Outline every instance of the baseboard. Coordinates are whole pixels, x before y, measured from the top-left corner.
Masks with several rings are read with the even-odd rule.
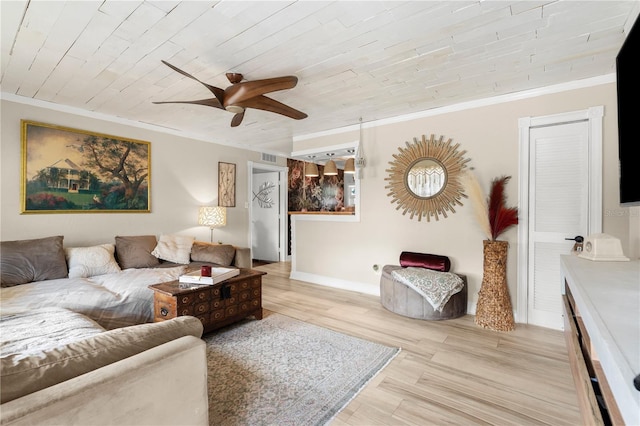
[[[292,271],[290,274],[290,279],[302,281],[334,288],[342,289],[376,296],[380,297],[380,290],[379,286],[363,283],[339,279],[332,277],[323,276],[319,275],[301,272],[296,272]]]
[[[344,280],[336,278],[301,272],[292,271],[289,278],[292,279],[333,288],[343,289],[376,296],[380,297],[380,290],[379,286],[373,286],[369,284]],[[469,301],[467,307],[467,314],[471,315],[475,315],[476,307],[476,301]]]
[[[475,315],[476,311],[476,305],[475,301],[473,302],[468,302],[467,307],[466,314],[471,315]]]

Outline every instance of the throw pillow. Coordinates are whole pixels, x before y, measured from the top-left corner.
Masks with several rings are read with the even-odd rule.
[[[234,259],[236,250],[234,246],[226,244],[211,244],[203,242],[194,242],[191,252],[191,260],[198,262],[207,262],[217,264],[223,266],[230,266]]]
[[[54,236],[46,238],[0,242],[0,286],[7,287],[38,281],[66,278],[68,273],[63,246],[63,236]]]
[[[442,272],[448,272],[451,266],[449,258],[446,256],[430,254],[410,252],[403,251],[400,256],[400,265],[403,267],[419,267]]]
[[[194,237],[177,235],[161,235],[155,248],[151,254],[160,259],[171,262],[181,264],[190,264],[190,255],[192,246],[195,239]]]
[[[153,235],[145,235],[141,236],[115,236],[116,257],[122,269],[137,268],[145,268],[159,266],[159,259],[151,254],[157,244],[157,238]]]
[[[69,278],[84,278],[117,272],[121,270],[114,257],[115,247],[113,244],[103,244],[98,246],[87,247],[69,248],[65,249],[66,258],[69,268]]]

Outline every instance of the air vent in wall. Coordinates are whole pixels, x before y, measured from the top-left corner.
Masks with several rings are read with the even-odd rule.
[[[276,163],[276,156],[272,154],[262,153],[262,161],[266,162],[275,163]]]

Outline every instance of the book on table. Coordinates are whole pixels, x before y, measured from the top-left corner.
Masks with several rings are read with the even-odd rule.
[[[239,275],[240,269],[217,267],[211,267],[211,276],[201,276],[201,272],[198,270],[179,276],[179,282],[195,284],[208,285],[215,284],[233,277]]]

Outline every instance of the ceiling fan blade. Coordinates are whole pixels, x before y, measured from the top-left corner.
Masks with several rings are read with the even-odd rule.
[[[217,98],[211,98],[207,99],[198,100],[190,101],[156,101],[151,103],[158,104],[176,103],[189,104],[194,104],[208,106],[217,108],[225,110],[224,109]]]
[[[225,105],[233,105],[235,104],[263,94],[292,88],[296,86],[298,79],[294,76],[284,76],[286,77],[281,77],[251,81],[247,81],[234,84],[225,90]]]
[[[206,87],[215,95],[221,106],[224,100],[224,90],[214,86],[208,84],[201,81],[195,77],[188,73],[178,68],[163,60],[160,61],[175,71],[179,73],[200,83]]]
[[[231,127],[236,127],[241,124],[242,121],[245,113],[244,111],[241,113],[239,113],[235,114],[231,122]]]
[[[298,120],[306,118],[308,115],[291,107],[266,96],[261,95],[238,103],[236,105],[248,108],[258,109],[283,115]]]

